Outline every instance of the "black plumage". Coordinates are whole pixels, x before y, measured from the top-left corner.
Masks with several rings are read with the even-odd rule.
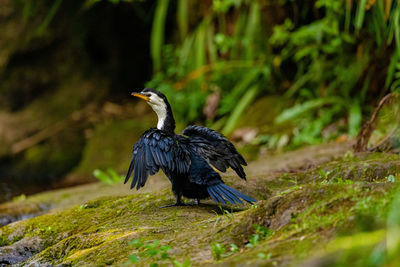
[[[211,168],[210,164],[220,171],[225,172],[230,166],[243,179],[247,179],[242,165],[246,165],[244,158],[239,154],[232,143],[219,133],[208,128],[199,126],[189,126],[183,131],[183,135],[174,134],[175,123],[170,105],[163,94],[153,89],[146,89],[139,93],[132,94],[146,100],[157,114],[159,120],[157,128],[151,128],[144,133],[134,147],[131,162],[126,176],[125,183],[132,177],[131,188],[139,189],[144,186],[149,175],[153,175],[161,169],[169,179],[172,184],[172,188],[177,200],[174,205],[182,205],[181,196],[198,200],[210,197],[217,203],[243,204],[242,200],[253,204],[256,200],[224,184],[219,174]]]

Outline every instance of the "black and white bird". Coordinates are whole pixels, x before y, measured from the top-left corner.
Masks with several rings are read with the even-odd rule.
[[[182,196],[191,199],[195,199],[195,203],[199,203],[200,199],[211,197],[215,202],[220,203],[243,204],[242,200],[253,204],[256,200],[226,185],[222,180],[220,176],[210,165],[214,166],[219,171],[224,172],[230,167],[235,170],[239,177],[246,180],[246,175],[241,165],[247,165],[243,157],[238,153],[233,144],[218,132],[202,126],[189,126],[185,128],[182,135],[175,134],[175,122],[170,104],[164,94],[156,90],[147,88],[141,92],[131,94],[146,101],[156,113],[158,117],[157,128],[152,128],[143,133],[139,141],[134,145],[132,159],[126,176],[125,183],[129,180],[133,173],[131,188],[139,189],[145,185],[149,175],[154,175],[161,169],[166,175],[172,184],[172,190],[176,198],[176,203],[168,206],[180,206],[185,205],[182,201]]]

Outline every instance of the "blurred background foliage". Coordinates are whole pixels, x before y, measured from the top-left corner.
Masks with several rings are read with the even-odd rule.
[[[154,114],[147,116],[149,108],[140,104],[133,105],[129,93],[149,86],[162,91],[168,96],[178,122],[178,131],[190,123],[204,124],[222,132],[234,140],[250,145],[258,152],[260,146],[269,150],[292,149],[304,145],[332,141],[344,141],[354,137],[379,100],[388,92],[400,90],[400,9],[398,0],[329,0],[302,1],[286,0],[85,0],[3,0],[0,17],[0,175],[8,179],[23,178],[28,172],[31,179],[45,181],[61,177],[72,171],[88,176],[97,168],[106,169],[111,161],[120,172],[128,163],[131,146],[142,131],[154,124]],[[114,135],[123,136],[119,144]],[[140,119],[139,124],[131,119]]]
[[[391,92],[400,92],[400,2],[390,0],[125,0],[0,0],[0,203],[15,196],[95,181],[93,176],[107,184],[118,183],[129,165],[133,145],[143,131],[155,125],[155,116],[147,105],[131,98],[130,93],[151,86],[165,93],[170,101],[180,130],[190,123],[204,124],[227,135],[249,162],[265,151],[289,150],[305,145],[335,141],[344,143],[355,138],[363,122],[367,121],[380,99]],[[387,223],[387,243],[365,244],[359,241],[381,239],[382,230],[341,239],[334,245],[339,248],[345,243],[356,248],[334,255],[338,267],[354,261],[354,255],[360,255],[358,266],[395,265],[399,249],[399,214],[400,193],[394,193],[378,199],[376,206],[368,196],[355,206],[360,232],[374,230],[363,227]],[[386,151],[399,152],[399,94],[380,111],[368,147],[370,151]],[[398,176],[393,172],[385,178],[389,184],[395,182]],[[344,157],[352,161],[356,156],[349,151]],[[371,184],[381,186],[373,175]],[[321,169],[320,176],[328,177],[329,173]],[[349,181],[337,176],[338,183],[345,183]],[[356,233],[353,226],[349,234]],[[371,257],[364,257],[367,251]]]
[[[398,90],[400,83],[399,79],[400,28],[398,2],[389,0],[373,1],[332,0],[302,1],[280,0],[218,0],[208,1],[175,0],[142,1],[126,0],[90,0],[63,4],[63,0],[51,1],[18,1],[25,21],[36,22],[37,26],[25,39],[32,39],[46,34],[49,24],[56,24],[64,8],[70,9],[68,15],[74,14],[71,33],[77,35],[75,42],[86,47],[84,56],[101,64],[96,70],[113,77],[113,92],[120,90],[125,94],[131,84],[145,84],[163,91],[170,99],[178,120],[184,124],[202,121],[226,134],[232,133],[245,109],[261,96],[278,95],[292,106],[281,111],[273,122],[278,125],[288,123],[291,145],[313,144],[335,138],[340,134],[356,135],[362,120],[362,114],[368,114],[377,100],[388,92]],[[119,28],[117,15],[124,9],[133,12],[131,27],[137,27],[137,21],[144,25],[147,37],[143,42],[133,41],[138,45],[120,50],[120,46],[129,46],[130,33],[118,34]],[[93,17],[95,13],[107,12],[114,9],[114,22],[104,28],[89,23],[100,23]],[[103,45],[112,45],[112,52],[122,54],[108,61],[99,47],[90,47],[91,43],[107,37]],[[152,70],[143,76],[143,69]],[[38,8],[42,5],[48,6],[47,10]],[[107,3],[117,6],[104,8]],[[206,112],[207,105],[211,105],[211,111]],[[101,67],[102,59],[107,66]],[[38,10],[45,13],[39,17]],[[97,33],[95,27],[103,30]],[[142,60],[135,57],[142,54]],[[140,90],[140,86],[132,89]]]
[[[285,145],[296,147],[305,144],[313,144],[337,138],[341,134],[356,136],[362,121],[362,114],[368,114],[376,101],[389,91],[396,91],[399,87],[399,56],[400,51],[399,6],[398,1],[384,0],[380,1],[366,0],[357,1],[343,0],[292,1],[288,0],[266,1],[226,0],[200,1],[180,0],[176,1],[158,0],[154,8],[150,44],[150,51],[153,64],[153,77],[145,86],[157,88],[167,94],[180,121],[187,123],[206,120],[208,125],[227,134],[232,133],[240,117],[256,98],[269,95],[282,95],[282,101],[288,100],[292,107],[281,110],[274,123],[283,124],[290,129],[284,133]],[[273,136],[266,133],[256,140],[257,144],[269,143],[269,147],[274,147],[282,136]],[[207,104],[216,106],[207,113],[204,108]],[[206,102],[209,97],[214,96],[214,102]],[[87,7],[99,1],[88,1]],[[270,112],[267,107],[259,112]],[[109,1],[116,4],[121,1]]]
[[[153,24],[151,40],[151,53],[153,61],[154,76],[147,86],[158,88],[167,93],[174,103],[179,119],[189,122],[199,120],[208,95],[218,93],[222,96],[216,114],[207,124],[227,134],[231,133],[245,109],[261,96],[280,95],[294,105],[282,111],[275,119],[276,124],[289,123],[291,145],[296,146],[326,141],[344,133],[355,137],[362,122],[362,114],[368,114],[376,101],[389,91],[399,90],[398,55],[400,48],[399,9],[397,1],[359,1],[343,0],[323,1],[244,1],[239,0],[191,1],[178,1],[172,4],[161,0],[157,2]],[[166,15],[176,15],[176,33],[168,40],[164,39]],[[268,106],[259,111],[268,113]]]

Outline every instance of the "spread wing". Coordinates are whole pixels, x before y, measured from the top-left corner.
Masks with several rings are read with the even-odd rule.
[[[239,154],[232,143],[228,140],[221,134],[215,131],[205,127],[199,126],[189,126],[183,130],[183,135],[189,136],[189,143],[191,147],[217,169],[222,172],[225,172],[227,168],[231,167],[242,179],[246,180],[246,175],[243,169],[242,165],[246,166],[247,164],[243,157]]]
[[[127,183],[133,172],[133,176],[131,185],[131,189],[136,186],[136,190],[144,186],[147,180],[149,174],[153,175],[158,172],[160,168],[164,171],[179,173],[188,173],[190,166],[190,155],[182,146],[177,143],[176,139],[157,129],[150,129],[144,133],[134,147],[131,161],[125,181]]]

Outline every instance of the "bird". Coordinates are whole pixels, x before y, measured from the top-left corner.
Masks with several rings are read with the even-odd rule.
[[[170,104],[164,94],[152,88],[146,88],[139,92],[133,92],[131,95],[146,101],[158,116],[157,128],[151,128],[143,133],[138,142],[134,145],[131,160],[125,180],[125,185],[132,176],[131,187],[138,190],[145,185],[149,175],[154,175],[161,169],[172,183],[172,190],[176,199],[176,203],[162,207],[193,205],[200,205],[200,200],[210,198],[218,204],[243,204],[243,200],[253,205],[257,200],[240,192],[224,183],[219,173],[213,169],[224,172],[230,167],[234,170],[241,179],[246,180],[246,175],[243,168],[247,163],[231,142],[218,132],[203,126],[192,125],[185,128],[181,135],[175,133],[175,121]],[[194,199],[194,203],[188,204],[182,201],[182,197]]]

